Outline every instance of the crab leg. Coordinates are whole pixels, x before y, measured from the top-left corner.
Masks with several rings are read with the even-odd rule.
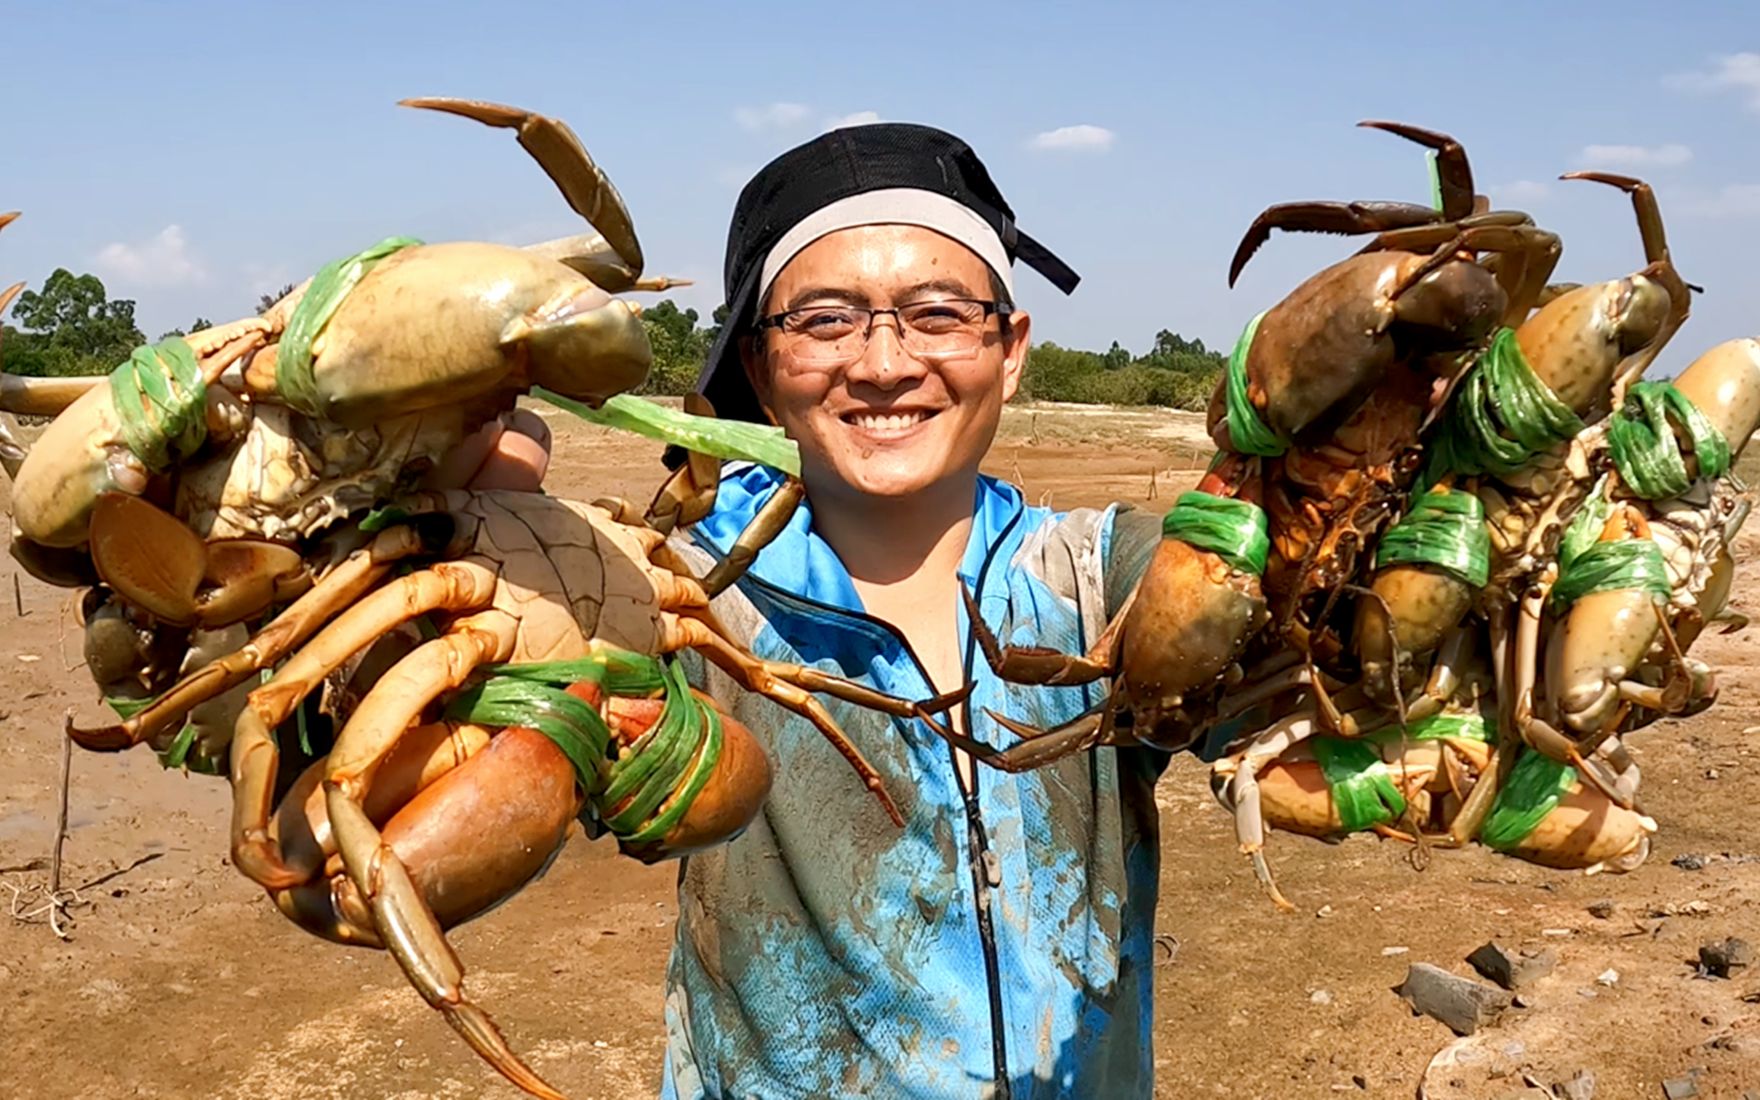
[[[976,599],[962,581],[961,590],[973,634],[993,671],[1004,679],[1019,683],[1053,685],[1078,685],[1088,683],[1115,674],[1123,641],[1123,625],[1136,599],[1135,590],[1087,653],[1076,656],[1041,647],[1003,646],[984,622]]]
[[[464,968],[409,872],[362,808],[370,774],[427,705],[447,691],[460,686],[477,666],[507,659],[514,652],[519,622],[503,611],[491,610],[457,620],[445,634],[403,657],[368,693],[342,730],[328,759],[324,784],[326,807],[338,850],[349,877],[369,905],[380,937],[416,989],[484,1059],[511,1082],[534,1096],[562,1100],[562,1094],[550,1087],[513,1052],[489,1015],[469,1000],[463,988]]]
[[[611,181],[592,159],[571,129],[559,120],[504,105],[445,97],[419,97],[400,100],[400,105],[442,111],[470,118],[485,124],[517,130],[519,142],[551,178],[571,208],[600,233],[598,247],[562,260],[604,289],[614,293],[636,287],[645,261],[628,210]]]
[[[224,694],[302,645],[316,630],[379,583],[396,563],[424,549],[415,528],[402,525],[380,533],[369,546],[356,551],[252,638],[247,645],[189,674],[124,723],[86,730],[69,726],[66,733],[84,748],[99,751],[119,751],[163,733],[196,706]]]
[[[1250,857],[1257,877],[1279,910],[1292,913],[1295,908],[1277,886],[1264,855],[1265,831],[1260,792],[1257,781],[1258,773],[1289,749],[1318,731],[1313,715],[1305,714],[1283,720],[1253,738],[1244,751],[1217,761],[1213,768],[1213,777],[1227,781],[1219,793],[1235,819],[1240,851]]]
[[[706,594],[712,598],[732,584],[747,571],[761,549],[775,539],[786,527],[805,495],[804,485],[799,479],[789,476],[760,508],[749,524],[736,539],[726,556],[713,567],[701,582]]]
[[[290,887],[310,878],[311,869],[288,866],[276,841],[268,833],[279,753],[271,733],[325,677],[343,665],[350,657],[398,625],[434,610],[473,611],[487,606],[495,591],[496,575],[484,566],[460,562],[443,562],[385,585],[341,614],[284,665],[270,682],[253,691],[237,722],[231,750],[231,778],[233,789],[232,853],[235,866],[248,877],[271,891]]]

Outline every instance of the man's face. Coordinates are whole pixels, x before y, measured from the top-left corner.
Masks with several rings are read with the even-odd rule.
[[[1004,341],[995,315],[982,320],[982,340],[974,354],[958,359],[918,359],[905,350],[893,315],[876,316],[868,343],[858,360],[834,367],[806,361],[790,351],[796,340],[770,327],[748,344],[745,367],[760,399],[801,450],[804,481],[814,494],[837,493],[866,497],[907,498],[953,479],[974,476],[997,431],[1003,405],[1016,393],[1028,345],[1028,316],[1018,311],[1011,316],[1011,337]],[[823,236],[796,255],[776,278],[759,316],[822,304],[888,309],[940,298],[994,300],[989,269],[972,250],[938,233],[921,227],[884,225],[851,228]]]

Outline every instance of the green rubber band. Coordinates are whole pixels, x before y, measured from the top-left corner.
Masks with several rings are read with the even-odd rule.
[[[445,709],[447,718],[497,727],[517,726],[536,729],[555,743],[571,761],[583,790],[592,795],[604,786],[607,752],[612,733],[596,710],[582,700],[552,685],[506,677],[495,677],[467,688]]]
[[[1188,491],[1177,498],[1174,507],[1163,517],[1162,530],[1165,537],[1177,539],[1198,549],[1215,553],[1234,568],[1255,575],[1262,575],[1266,566],[1269,547],[1267,516],[1259,506],[1247,501],[1226,498],[1199,491]]]
[[[1512,328],[1501,328],[1458,388],[1434,441],[1428,480],[1434,481],[1446,473],[1508,475],[1521,469],[1538,454],[1573,437],[1585,428],[1582,420],[1535,375],[1523,355]]]
[[[180,767],[184,764],[190,750],[193,746],[197,735],[196,727],[190,723],[186,723],[166,749],[157,754],[160,764],[167,769]]]
[[[1598,542],[1612,510],[1612,503],[1607,494],[1607,475],[1603,474],[1579,509],[1567,525],[1560,540],[1556,564],[1561,575],[1569,572],[1574,562],[1583,552]]]
[[[1275,457],[1286,452],[1291,444],[1267,425],[1253,406],[1247,393],[1246,360],[1258,327],[1266,312],[1262,312],[1250,320],[1237,342],[1230,357],[1225,378],[1225,390],[1228,435],[1231,449],[1240,454]]]
[[[523,680],[562,686],[584,681],[600,684],[606,694],[622,696],[648,696],[667,687],[666,669],[662,662],[650,655],[595,642],[593,655],[568,661],[494,665],[486,666],[481,670],[485,675],[515,680]]]
[[[194,453],[206,439],[205,384],[198,369],[193,349],[181,337],[170,337],[156,345],[136,347],[127,361],[114,368],[109,374],[112,401],[126,448],[152,472],[163,472],[177,461]]]
[[[1405,810],[1406,802],[1393,782],[1384,762],[1373,747],[1357,739],[1318,737],[1311,740],[1312,751],[1328,783],[1342,827],[1347,832],[1355,832],[1394,820]]]
[[[1599,541],[1577,555],[1568,569],[1562,572],[1551,593],[1553,611],[1560,614],[1584,596],[1600,592],[1638,590],[1648,592],[1656,604],[1669,600],[1671,589],[1661,550],[1653,540],[1645,538],[1631,538],[1614,541]]]
[[[1500,789],[1480,833],[1480,841],[1494,850],[1508,850],[1517,846],[1533,832],[1575,783],[1575,768],[1529,749],[1515,764],[1505,785]]]
[[[1403,739],[1410,741],[1420,741],[1452,739],[1473,740],[1488,743],[1492,740],[1491,722],[1480,713],[1458,714],[1443,713],[1409,722],[1403,732]],[[1402,738],[1402,730],[1396,725],[1381,728],[1364,735],[1364,739],[1379,741],[1392,741]]]
[[[1669,415],[1684,428],[1699,464],[1699,477],[1716,478],[1729,470],[1730,446],[1716,426],[1670,382],[1641,380],[1628,390],[1625,404],[1608,423],[1608,445],[1622,480],[1641,498],[1654,501],[1680,495],[1692,485],[1680,447],[1680,440]]]
[[[1376,567],[1394,564],[1421,564],[1438,566],[1475,588],[1486,585],[1489,573],[1490,539],[1485,526],[1483,504],[1475,494],[1456,490],[1432,490],[1421,495],[1406,516],[1384,534],[1378,546]]]
[[[682,666],[675,665],[661,719],[650,732],[669,727],[643,749],[634,746],[614,763],[612,787],[599,800],[603,805],[616,806],[631,789],[635,796],[619,811],[604,820],[609,829],[622,837],[646,825],[657,808],[676,790],[703,743],[706,727],[701,715],[702,705],[694,698],[682,676]],[[611,792],[621,785],[624,791],[618,795]],[[647,737],[637,741],[640,747]],[[645,774],[645,778],[631,778]]]
[[[698,756],[698,764],[684,785],[660,813],[642,828],[623,838],[629,843],[642,843],[663,838],[685,815],[712,774],[720,755],[724,741],[723,724],[720,714],[713,706],[699,706],[698,710],[705,727],[705,742]]]
[[[281,400],[298,411],[314,417],[323,414],[314,373],[312,345],[342,302],[366,273],[384,259],[404,248],[422,244],[418,239],[406,237],[390,237],[363,251],[328,263],[316,274],[294,310],[280,339],[276,355],[276,389]]]

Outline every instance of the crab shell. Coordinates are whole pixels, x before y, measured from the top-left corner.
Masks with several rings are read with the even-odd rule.
[[[646,333],[633,305],[611,296],[565,264],[519,248],[480,242],[456,242],[403,248],[371,268],[345,297],[313,344],[312,378],[317,393],[315,414],[355,430],[389,418],[542,385],[574,399],[596,404],[642,383],[652,360]]]
[[[1651,836],[1658,830],[1654,820],[1636,811],[1623,809],[1578,777],[1554,808],[1522,841],[1504,852],[1526,861],[1558,869],[1588,869],[1624,872],[1637,868],[1648,855]]]
[[[1517,341],[1534,374],[1579,416],[1593,422],[1612,410],[1614,380],[1621,363],[1653,342],[1666,329],[1670,310],[1670,294],[1661,284],[1641,274],[1584,286],[1559,296],[1540,308],[1517,329]]]
[[[1675,387],[1694,404],[1723,435],[1730,447],[1732,463],[1738,457],[1760,423],[1760,339],[1742,338],[1719,344],[1700,356],[1674,380]]]

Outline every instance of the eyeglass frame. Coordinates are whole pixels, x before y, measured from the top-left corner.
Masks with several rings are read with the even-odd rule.
[[[977,305],[983,308],[983,316],[979,319],[980,341],[970,354],[974,354],[983,347],[983,327],[993,315],[1005,320],[1013,313],[1013,304],[994,299],[956,298],[931,299],[885,309],[843,304],[829,303],[818,305],[803,306],[755,319],[749,326],[751,332],[762,335],[765,330],[774,328],[780,331],[786,318],[793,314],[814,310],[840,308],[868,313],[869,317],[864,333],[861,349],[844,363],[855,362],[865,353],[871,340],[875,318],[883,314],[890,314],[893,318],[902,349],[904,326],[899,312],[917,306],[929,306],[937,304],[960,303]],[[913,358],[923,358],[918,353],[905,348]],[[932,356],[936,358],[955,358],[952,356]]]

